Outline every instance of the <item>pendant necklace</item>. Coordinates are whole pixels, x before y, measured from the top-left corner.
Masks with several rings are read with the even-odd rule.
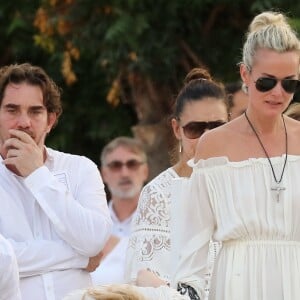
[[[283,125],[284,123],[285,137],[285,158],[283,167],[279,181],[277,178],[270,158],[260,138],[253,125],[249,119],[245,110],[244,114],[250,126],[261,146],[267,158],[271,168],[274,180],[277,185],[273,187],[271,187],[271,190],[275,192],[277,197],[277,202],[279,202],[280,198],[280,193],[286,189],[286,188],[281,185],[281,183],[285,169],[287,161],[288,151],[288,144],[287,131],[285,121],[283,116],[282,114]]]

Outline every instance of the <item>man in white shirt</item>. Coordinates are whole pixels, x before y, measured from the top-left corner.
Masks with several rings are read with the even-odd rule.
[[[103,259],[96,271],[92,273],[93,283],[97,285],[101,284],[120,283],[124,283],[124,276],[125,256],[128,243],[128,239],[131,232],[131,222],[137,207],[140,193],[144,184],[148,177],[148,170],[147,157],[142,145],[138,140],[130,137],[118,137],[113,140],[103,148],[100,159],[101,163],[101,171],[103,179],[107,186],[111,195],[109,203],[109,208],[113,223],[113,227],[112,234],[103,251]]]
[[[0,300],[20,300],[21,298],[19,287],[19,276],[16,258],[12,247],[8,241],[0,234]],[[1,192],[0,190],[1,195],[3,195]]]
[[[20,273],[20,287],[23,300],[59,300],[72,290],[91,285],[90,273],[98,266],[101,258],[101,251],[110,235],[112,223],[107,205],[103,183],[96,165],[85,157],[68,154],[45,147],[45,138],[56,123],[62,111],[59,89],[41,68],[27,64],[17,64],[4,67],[0,69],[0,185],[5,193],[0,196],[0,231],[11,243],[15,251]]]

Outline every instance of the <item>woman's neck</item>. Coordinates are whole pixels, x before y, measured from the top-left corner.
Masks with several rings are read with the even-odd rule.
[[[278,133],[280,131],[284,130],[283,120],[282,119],[282,115],[274,116],[273,118],[269,118],[265,116],[255,114],[252,112],[247,110],[245,113],[246,113],[248,118],[255,128],[255,129],[259,135],[270,135]]]
[[[192,172],[192,168],[188,166],[186,161],[181,161],[180,159],[180,161],[176,163],[173,167],[173,168],[180,178],[181,177],[190,177],[190,176]]]

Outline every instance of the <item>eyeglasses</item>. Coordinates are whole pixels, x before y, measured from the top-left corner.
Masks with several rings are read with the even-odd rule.
[[[281,83],[282,88],[288,93],[295,93],[297,90],[299,86],[299,83],[300,81],[295,79],[283,79],[281,80],[276,78],[266,77],[260,77],[255,81],[256,89],[261,92],[265,92],[269,91],[275,87],[278,81],[282,82]]]
[[[132,159],[125,162],[119,161],[118,160],[112,161],[105,165],[111,170],[111,171],[116,172],[121,170],[124,165],[125,167],[126,165],[127,169],[134,171],[138,169],[144,163],[143,161],[139,161],[135,159]]]
[[[214,128],[218,127],[225,124],[226,122],[221,121],[217,121],[203,122],[199,121],[201,122],[192,122],[185,124],[187,125],[182,126],[184,134],[187,138],[191,139],[195,139],[200,137],[206,130],[210,130]]]

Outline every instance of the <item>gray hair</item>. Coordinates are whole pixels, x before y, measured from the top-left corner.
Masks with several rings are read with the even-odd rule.
[[[101,165],[104,166],[106,163],[106,159],[107,155],[116,149],[116,148],[123,147],[129,150],[129,151],[141,156],[142,160],[147,163],[147,156],[144,148],[142,143],[138,140],[131,137],[121,136],[114,139],[104,146],[101,153],[100,158]]]
[[[274,12],[263,12],[255,17],[251,23],[249,27],[243,49],[243,63],[250,72],[254,63],[254,58],[257,50],[263,48],[270,49],[280,53],[291,51],[298,51],[300,55],[300,43],[296,33],[291,27],[288,23],[287,19],[282,13]]]

